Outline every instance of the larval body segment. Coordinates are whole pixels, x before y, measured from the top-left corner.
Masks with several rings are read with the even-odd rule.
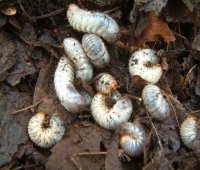
[[[94,97],[91,104],[91,110],[93,117],[98,124],[102,127],[108,129],[113,129],[121,123],[124,122],[128,121],[132,113],[133,109],[132,103],[130,99],[126,97],[122,97],[118,100],[116,102],[111,109],[109,108],[108,107],[106,103],[106,95],[102,93],[97,93]]]
[[[127,122],[125,122],[121,124],[118,129],[119,129],[119,133],[118,131],[119,137],[119,143],[122,148],[125,152],[126,153],[131,156],[138,156],[141,154],[142,154],[146,141],[146,136],[145,132],[141,126],[141,125],[133,123]]]
[[[193,149],[194,149],[193,144],[197,137],[197,133],[198,133],[197,129],[198,123],[197,123],[198,121],[196,117],[191,115],[189,115],[182,123],[180,127],[180,132],[181,138],[185,146],[186,145],[188,148]]]
[[[142,92],[142,99],[145,106],[148,112],[155,118],[159,120],[163,120],[169,117],[170,111],[169,105],[163,96],[159,88],[155,85],[150,84],[146,86],[145,86]]]
[[[157,63],[159,63],[159,59],[156,55],[154,50],[150,49],[139,49],[139,50],[133,53],[129,61],[129,71],[132,77],[136,75],[139,76],[143,79],[149,82],[154,84],[158,82],[162,75],[163,71],[161,65]]]
[[[84,34],[83,39],[82,37],[82,42],[83,48],[87,55],[90,59],[90,60],[95,66],[100,68],[104,67],[109,63],[110,57],[108,52],[105,46],[105,45],[99,36],[94,34]]]
[[[72,64],[69,59],[65,57],[61,57],[61,58],[58,64],[56,71],[55,70],[54,81],[55,89],[58,97],[61,102],[61,103],[65,108],[67,110],[72,113],[76,113],[82,110],[84,105],[85,105],[83,97],[81,95],[76,89],[74,85],[74,70]]]
[[[37,145],[43,148],[48,148],[52,146],[62,139],[63,136],[65,132],[65,128],[62,121],[61,121],[60,117],[59,117],[55,114],[51,117],[49,123],[47,127],[44,127],[45,119],[45,114],[41,112],[39,112],[31,118],[28,124],[28,133],[31,140]]]
[[[116,22],[112,18],[105,14],[98,12],[93,12],[81,9],[77,5],[73,4],[70,4],[67,11],[67,17],[70,24],[73,28],[79,31],[91,33],[96,34],[100,36],[108,42],[112,43],[116,41],[117,40],[117,36],[119,31],[119,27]]]
[[[73,38],[65,38],[63,42],[65,52],[67,55],[73,62],[76,68],[76,77],[79,78],[84,81],[90,81],[93,75],[93,70],[92,66],[83,49],[82,46],[79,41]]]

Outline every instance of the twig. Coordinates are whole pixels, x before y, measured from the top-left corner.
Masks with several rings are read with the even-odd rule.
[[[82,170],[82,167],[81,169],[77,162],[74,158],[73,155],[70,159],[73,163],[75,167],[79,170]]]
[[[22,5],[21,2],[21,0],[18,0],[18,4],[19,3],[21,9],[24,13],[30,20],[34,22],[38,20],[54,16],[64,12],[66,9],[64,8],[62,8],[53,12],[39,16],[30,16],[26,11]]]
[[[80,152],[82,153],[73,154],[73,156],[79,156],[92,155],[107,155],[107,152]]]
[[[43,102],[44,98],[43,99],[36,103],[27,107],[17,110],[9,114],[15,114],[26,110],[29,109],[36,107],[38,105]]]
[[[103,12],[106,14],[108,14],[113,12],[121,8],[119,7],[121,6],[117,6],[113,8]]]
[[[166,96],[169,103],[172,109],[175,116],[176,121],[178,125],[179,128],[180,126],[178,119],[177,114],[174,107],[172,103],[168,97],[168,95],[164,95]]]
[[[140,101],[141,103],[142,99],[142,98],[129,94],[126,94],[124,95],[134,100]]]
[[[156,129],[156,128],[153,123],[151,119],[150,118],[148,111],[147,113],[148,119],[149,119],[152,126],[154,130],[158,140],[158,144],[159,144],[161,150],[163,151],[163,149],[160,138]]]

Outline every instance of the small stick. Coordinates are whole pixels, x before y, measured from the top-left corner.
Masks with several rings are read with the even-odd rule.
[[[119,7],[121,6],[117,6],[113,8],[103,12],[103,13],[108,14],[113,12],[121,8]]]
[[[92,155],[107,155],[107,152],[80,152],[82,153],[73,154],[73,156],[79,156]]]
[[[15,111],[9,114],[15,114],[26,110],[29,109],[36,107],[38,105],[43,102],[44,98],[43,99],[34,104],[29,106]]]
[[[140,101],[141,103],[142,99],[142,98],[129,94],[126,94],[124,95],[134,100]]]
[[[66,9],[64,8],[62,8],[53,12],[39,16],[30,16],[26,11],[22,5],[21,2],[21,0],[18,0],[18,2],[20,5],[21,10],[24,12],[24,13],[30,20],[35,22],[35,21],[46,18],[51,17],[64,12]]]
[[[156,129],[156,128],[151,120],[148,112],[147,111],[148,119],[149,119],[152,126],[154,130],[158,140],[159,145],[161,150],[163,151],[163,149],[160,138]]]

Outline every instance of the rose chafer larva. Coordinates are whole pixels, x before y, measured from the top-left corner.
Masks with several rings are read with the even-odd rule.
[[[108,96],[105,94],[98,92],[93,98],[91,104],[91,112],[93,117],[98,124],[102,127],[108,129],[113,129],[121,123],[124,122],[128,121],[131,115],[133,110],[133,106],[131,100],[127,97],[126,96],[122,97],[116,101],[116,102],[111,109],[107,106],[106,99]]]
[[[197,140],[198,132],[198,119],[197,117],[193,115],[189,115],[182,123],[180,127],[180,135],[182,140],[184,144],[185,145],[189,148],[195,150],[196,150],[195,147],[195,140]]]
[[[100,68],[104,67],[109,63],[110,57],[104,43],[103,42],[99,36],[94,34],[84,34],[83,39],[82,37],[82,42],[83,48],[90,60],[95,66]]]
[[[160,64],[158,64],[159,60],[159,58],[155,55],[155,51],[151,49],[139,49],[139,50],[133,53],[129,61],[129,71],[132,77],[133,76],[140,76],[140,77],[148,82],[153,83],[153,84],[158,82],[161,77],[163,72],[162,68]]]
[[[54,83],[56,92],[58,97],[61,102],[61,103],[65,108],[68,111],[72,113],[76,113],[82,111],[85,106],[84,98],[76,89],[74,85],[74,72],[73,65],[68,58],[64,57],[61,57],[54,75]]]
[[[66,53],[68,57],[72,60],[76,68],[76,77],[79,78],[84,81],[90,81],[93,75],[93,70],[92,66],[83,49],[82,46],[79,41],[73,38],[65,38],[63,42],[64,46],[65,53]]]
[[[155,85],[150,84],[146,86],[145,86],[142,92],[142,99],[145,106],[148,112],[155,118],[159,120],[163,120],[169,117],[170,113],[170,110],[169,105],[165,99],[162,93],[161,92],[160,88]]]
[[[126,153],[131,156],[138,156],[141,154],[142,154],[144,146],[146,142],[146,136],[145,132],[140,124],[133,123],[129,122],[124,122],[116,129],[118,129],[119,139],[119,143],[122,148],[125,152]]]
[[[52,146],[62,139],[63,136],[65,132],[65,128],[61,119],[55,114],[50,118],[45,114],[42,112],[38,112],[40,113],[35,114],[30,120],[28,124],[28,134],[31,140],[37,145],[43,148],[48,148]]]
[[[81,9],[76,5],[72,3],[72,4],[69,5],[67,12],[67,17],[70,24],[73,28],[79,31],[91,33],[96,34],[100,36],[108,42],[112,43],[116,41],[117,40],[117,36],[119,31],[119,27],[115,20],[103,13],[97,12],[93,12]]]

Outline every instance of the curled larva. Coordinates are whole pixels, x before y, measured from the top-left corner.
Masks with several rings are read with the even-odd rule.
[[[197,137],[197,133],[198,133],[197,129],[198,123],[197,117],[192,115],[189,115],[182,123],[180,127],[180,132],[181,138],[185,146],[186,145],[188,148],[193,149],[194,149],[193,144]]]
[[[111,109],[107,106],[106,101],[106,95],[102,93],[97,93],[93,98],[91,105],[91,112],[93,117],[98,124],[102,127],[108,129],[113,129],[121,123],[124,122],[128,121],[132,113],[133,109],[132,103],[130,99],[124,96],[125,97],[122,97],[118,100],[116,102]]]
[[[121,124],[118,129],[119,139],[119,143],[121,147],[125,152],[126,153],[131,156],[138,156],[141,154],[142,154],[144,146],[146,142],[146,136],[145,132],[141,126],[142,125],[138,124],[127,122],[125,122]]]
[[[83,98],[85,106],[90,106],[92,100],[92,96],[90,94],[83,90],[81,90],[80,93]]]
[[[158,65],[159,59],[155,54],[155,51],[151,49],[141,49],[133,53],[129,61],[129,71],[132,77],[133,76],[139,76],[143,79],[151,83],[157,83],[162,75],[163,71],[161,66],[159,63]]]
[[[99,36],[94,34],[85,34],[82,39],[82,42],[83,48],[87,55],[90,59],[91,62],[97,67],[101,68],[105,66],[109,63],[110,57],[106,48],[103,42]]]
[[[63,42],[64,46],[65,53],[68,55],[75,65],[76,69],[76,77],[79,78],[84,81],[90,81],[93,75],[93,70],[92,66],[89,61],[89,60],[86,55],[82,47],[82,46],[79,41],[73,38],[65,38]]]
[[[99,92],[101,92],[105,94],[109,94],[117,89],[118,85],[118,84],[114,77],[109,74],[105,73],[100,73],[102,74],[101,78],[96,81],[95,84],[96,90]]]
[[[150,84],[146,86],[145,86],[142,92],[142,99],[145,106],[148,112],[155,118],[159,120],[163,120],[169,117],[170,111],[169,105],[168,104],[161,92],[161,90],[155,85]]]
[[[28,124],[28,134],[31,140],[37,145],[43,148],[48,148],[52,146],[62,139],[63,136],[65,132],[65,128],[60,118],[55,114],[49,119],[49,116],[43,113],[44,112],[40,112],[36,114],[30,119],[30,120]]]
[[[76,113],[82,110],[85,105],[84,100],[84,99],[81,95],[76,89],[74,85],[74,70],[72,64],[69,59],[65,57],[61,57],[54,75],[54,83],[56,92],[58,97],[61,102],[61,103],[68,111],[72,113]]]
[[[67,11],[67,17],[70,24],[73,28],[79,31],[97,34],[107,41],[111,43],[116,41],[117,40],[117,36],[119,31],[119,27],[117,23],[112,18],[105,14],[97,12],[92,12],[84,10],[80,8],[76,5],[74,4],[70,4]]]

